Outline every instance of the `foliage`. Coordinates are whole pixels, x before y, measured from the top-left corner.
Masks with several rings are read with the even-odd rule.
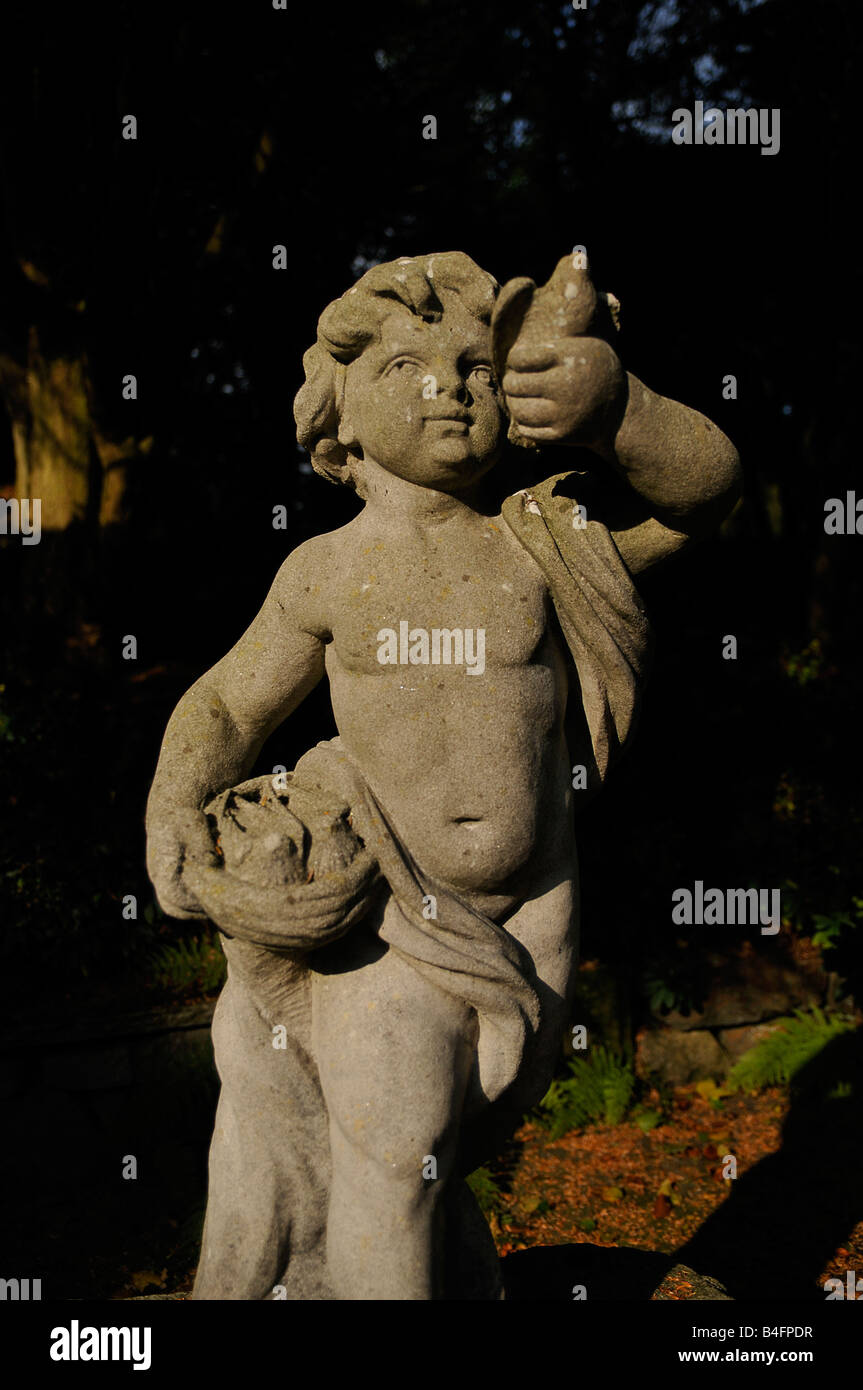
[[[664,1114],[662,1110],[638,1106],[631,1116],[632,1121],[646,1134],[650,1132],[663,1122]]]
[[[839,912],[831,914],[813,914],[812,920],[815,927],[812,937],[813,943],[825,951],[836,948],[844,929],[854,929],[863,922],[863,898],[854,896],[852,900],[852,908],[850,912]]]
[[[833,949],[847,940],[846,933],[854,930],[863,923],[863,896],[848,892],[842,880],[842,869],[832,864],[826,867],[831,879],[825,887],[826,902],[822,900],[824,911],[814,912],[809,908],[806,894],[796,880],[786,879],[782,886],[783,916],[797,933],[810,936],[814,944],[824,951]]]
[[[728,1088],[756,1091],[766,1086],[788,1084],[805,1065],[821,1052],[828,1043],[840,1035],[855,1030],[855,1021],[841,1014],[826,1015],[821,1009],[814,1008],[809,1012],[797,1009],[794,1015],[780,1020],[777,1030],[743,1055],[732,1070],[728,1078]]]
[[[466,1181],[484,1215],[487,1217],[499,1211],[501,1204],[502,1192],[488,1166],[481,1166],[468,1176]]]
[[[687,963],[671,962],[654,958],[643,975],[643,991],[651,1012],[665,1014],[672,1011],[687,1015],[697,1004],[698,988],[690,978]]]
[[[152,975],[164,990],[173,994],[208,994],[216,992],[225,980],[226,963],[215,933],[209,931],[198,937],[181,939],[177,943],[163,947],[152,957]]]
[[[554,1081],[539,1105],[552,1138],[558,1138],[570,1129],[583,1127],[594,1121],[612,1125],[620,1123],[628,1111],[635,1086],[635,1074],[631,1061],[599,1044],[587,1057],[574,1057],[569,1064],[570,1077]]]
[[[802,650],[795,652],[786,649],[782,656],[781,663],[785,672],[793,682],[802,687],[822,677],[825,672],[825,661],[822,640],[816,636]]]

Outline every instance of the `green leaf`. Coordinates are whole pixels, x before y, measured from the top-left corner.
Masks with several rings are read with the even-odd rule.
[[[854,1030],[856,1026],[854,1020],[838,1014],[827,1017],[820,1009],[814,1008],[809,1011],[797,1010],[794,1015],[777,1021],[777,1029],[741,1057],[730,1073],[727,1083],[729,1087],[753,1092],[768,1086],[786,1084],[835,1037]]]

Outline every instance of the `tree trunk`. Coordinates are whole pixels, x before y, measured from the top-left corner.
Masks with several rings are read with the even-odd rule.
[[[46,617],[53,621],[70,654],[81,652],[91,662],[99,651],[106,621],[110,624],[126,551],[130,472],[136,460],[151,449],[152,438],[138,444],[131,436],[121,442],[106,435],[93,412],[94,391],[85,349],[70,336],[52,352],[45,345],[52,337],[31,321],[26,338],[26,352],[0,352],[0,385],[11,424],[15,461],[14,497],[41,502],[39,549],[6,542],[3,548],[4,581],[22,650],[30,633],[41,632]]]
[[[84,352],[47,358],[41,348],[37,326],[30,326],[26,368],[7,356],[0,361],[0,381],[11,421],[16,464],[15,497],[41,500],[42,531],[61,532],[78,522],[100,528],[127,522],[128,469],[136,456],[149,450],[151,439],[137,445],[131,437],[120,443],[105,436],[92,416],[92,391]]]

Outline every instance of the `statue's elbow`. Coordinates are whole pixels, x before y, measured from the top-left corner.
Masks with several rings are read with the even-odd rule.
[[[685,533],[693,540],[705,539],[717,530],[736,508],[743,494],[743,476],[738,451],[724,435],[716,442],[709,458],[702,460],[699,483],[690,493],[688,507],[681,508],[676,521],[676,529]],[[666,523],[675,526],[675,519],[666,519]]]
[[[716,472],[716,479],[718,520],[723,521],[732,513],[743,495],[743,473],[739,453],[730,440],[723,436]]]

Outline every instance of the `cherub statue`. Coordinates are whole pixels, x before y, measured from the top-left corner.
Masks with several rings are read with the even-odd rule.
[[[634,726],[650,633],[632,578],[717,525],[739,496],[739,459],[726,437],[700,413],[655,394],[622,367],[615,349],[618,302],[594,289],[582,252],[563,258],[546,287],[518,280],[502,289],[464,253],[408,257],[372,268],[322,314],[295,405],[299,439],[323,477],[354,489],[365,505],[348,525],[300,544],[285,560],[258,615],[231,651],[187,691],[169,722],[148,806],[148,867],[164,911],[181,918],[210,918],[220,930],[229,970],[212,1029],[222,1087],[211,1151],[208,1207],[195,1299],[496,1299],[503,1293],[492,1237],[464,1180],[546,1092],[568,1019],[577,953],[578,893],[573,804],[599,786]],[[338,736],[311,749],[291,773],[246,780],[264,743],[327,673]],[[494,468],[505,452],[542,477],[546,446],[570,446],[571,468],[505,497]]]

